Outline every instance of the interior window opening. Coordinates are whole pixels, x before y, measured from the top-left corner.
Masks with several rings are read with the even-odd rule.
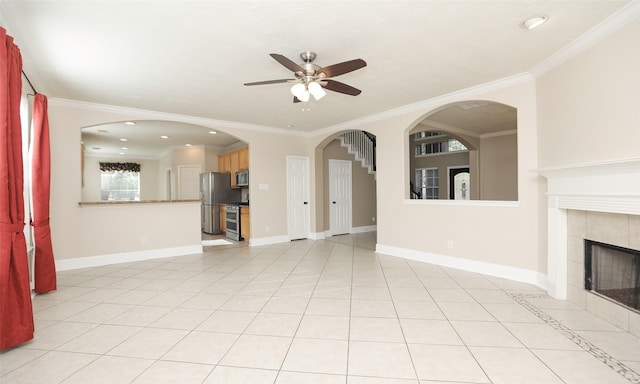
[[[409,171],[408,175],[410,199],[518,201],[517,110],[510,106],[486,100],[451,103],[433,113],[420,122],[408,133],[409,149]]]

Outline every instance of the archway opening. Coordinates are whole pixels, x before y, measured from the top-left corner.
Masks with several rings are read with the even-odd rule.
[[[431,113],[408,131],[409,155],[409,198],[431,200],[495,200],[518,201],[517,110],[510,106],[486,100],[474,100],[454,103],[442,107]]]

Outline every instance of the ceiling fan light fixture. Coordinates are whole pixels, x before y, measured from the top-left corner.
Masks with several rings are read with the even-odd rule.
[[[293,85],[291,89],[291,93],[302,102],[305,102],[309,100],[310,94],[306,87],[306,85],[302,83],[298,83],[294,85]]]
[[[308,85],[308,90],[311,95],[316,99],[314,100],[319,100],[325,96],[326,92],[319,83],[315,82],[310,82]]]

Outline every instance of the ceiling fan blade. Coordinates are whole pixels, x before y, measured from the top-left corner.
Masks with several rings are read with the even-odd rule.
[[[304,73],[305,72],[304,68],[282,55],[273,53],[269,55],[282,65],[290,70],[294,72],[300,72]]]
[[[337,76],[359,69],[364,67],[367,65],[365,61],[361,59],[356,59],[328,66],[317,70],[316,74],[321,78],[328,78]]]
[[[245,86],[264,85],[269,84],[283,83],[291,81],[295,81],[297,79],[280,79],[278,80],[261,81],[257,82],[244,83]]]
[[[331,80],[323,80],[324,83],[326,83],[323,87],[329,90],[349,95],[356,96],[360,94],[362,91],[346,84],[337,81]]]

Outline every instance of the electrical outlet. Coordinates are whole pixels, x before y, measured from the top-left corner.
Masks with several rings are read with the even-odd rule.
[[[376,220],[376,218],[374,217],[372,217],[372,222],[375,222]]]
[[[452,240],[448,240],[447,243],[447,248],[452,249],[454,248],[454,242]]]
[[[146,236],[142,236],[140,239],[141,244],[147,244],[148,242],[148,237]]]
[[[269,233],[268,232],[270,231],[270,227],[271,226],[267,225],[265,227],[265,232]]]

